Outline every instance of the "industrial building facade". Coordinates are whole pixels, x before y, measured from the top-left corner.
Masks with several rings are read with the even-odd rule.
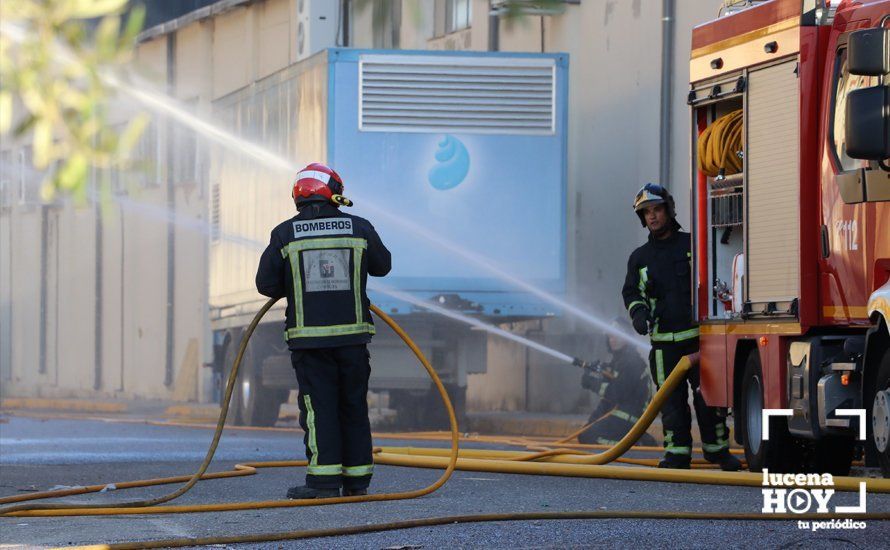
[[[634,193],[644,182],[661,180],[675,191],[680,219],[688,218],[689,110],[685,103],[691,28],[718,15],[720,0],[645,2],[638,0],[569,0],[551,11],[534,11],[510,20],[492,15],[500,3],[487,0],[400,0],[392,1],[288,0],[221,0],[145,29],[136,50],[140,77],[174,97],[182,108],[210,120],[214,101],[328,47],[564,52],[569,55],[569,117],[567,203],[568,297],[607,319],[622,313],[619,292],[628,253],[646,237],[630,207]],[[40,174],[33,172],[28,147],[3,143],[0,179],[0,382],[3,396],[110,397],[211,401],[215,392],[208,370],[201,367],[212,355],[208,297],[208,257],[214,242],[214,215],[225,206],[216,196],[210,160],[211,146],[157,113],[137,153],[146,163],[136,173],[93,173],[93,187],[104,177],[110,180],[114,200],[78,206],[64,199],[47,205],[39,200]],[[474,409],[520,409],[565,412],[576,410],[583,399],[576,370],[550,365],[545,357],[490,338],[488,373],[471,376],[467,402]],[[569,353],[593,353],[600,347],[590,327],[570,318],[512,326]],[[288,202],[290,180],[281,181],[281,202]],[[474,208],[498,208],[495,203]]]

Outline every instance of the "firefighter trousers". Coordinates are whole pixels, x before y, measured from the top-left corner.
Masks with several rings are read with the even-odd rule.
[[[692,439],[691,434],[691,413],[688,402],[690,387],[693,393],[693,400],[704,452],[708,454],[720,452],[728,448],[728,430],[724,419],[717,416],[715,409],[707,406],[699,390],[700,383],[699,368],[696,364],[688,373],[686,377],[667,399],[661,411],[665,452],[673,454],[691,456]],[[699,342],[696,338],[684,342],[670,343],[654,343],[649,356],[651,374],[659,389],[682,357],[698,351]]]
[[[298,403],[300,412],[299,422],[304,432],[304,443],[309,464],[307,468],[306,485],[315,488],[338,488],[342,486],[351,490],[366,489],[370,482],[373,470],[372,444],[367,402],[368,382],[370,371],[369,353],[365,344],[359,345],[314,349],[292,350],[291,357],[299,385]]]
[[[578,436],[579,443],[588,444],[614,445],[628,433],[636,421],[635,419],[631,420],[623,419],[610,413],[603,415],[598,415],[595,413],[588,419],[588,423],[592,425]],[[652,446],[656,445],[655,439],[645,432],[635,444],[639,445]]]

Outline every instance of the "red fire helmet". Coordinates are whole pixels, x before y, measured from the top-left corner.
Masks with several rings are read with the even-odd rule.
[[[311,163],[301,170],[297,175],[295,179],[292,191],[292,197],[295,201],[300,197],[308,198],[312,195],[320,195],[335,203],[334,197],[342,195],[344,186],[341,177],[333,169],[326,165],[321,163]]]

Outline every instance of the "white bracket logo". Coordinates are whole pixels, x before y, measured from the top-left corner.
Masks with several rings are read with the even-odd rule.
[[[769,441],[769,419],[774,416],[781,416],[792,417],[794,413],[793,409],[762,409],[762,441]],[[838,416],[859,417],[859,434],[858,438],[861,442],[866,440],[866,422],[865,424],[866,412],[864,409],[838,409],[834,412]]]
[[[763,513],[772,513],[790,511],[794,513],[804,513],[809,510],[814,500],[818,503],[818,513],[827,513],[827,504],[835,489],[804,489],[800,488],[815,485],[833,487],[835,482],[830,474],[822,474],[822,478],[810,480],[809,475],[799,474],[771,474],[764,468],[763,473],[763,484],[766,488],[762,490],[764,499]],[[793,409],[762,409],[762,441],[769,441],[769,424],[770,418],[779,416],[792,417],[794,413]],[[859,482],[859,504],[855,506],[835,506],[835,512],[839,514],[857,514],[866,512],[866,482]],[[857,417],[859,421],[858,439],[863,442],[866,438],[866,412],[862,409],[836,409],[835,416]],[[776,489],[768,487],[789,487],[786,489]]]

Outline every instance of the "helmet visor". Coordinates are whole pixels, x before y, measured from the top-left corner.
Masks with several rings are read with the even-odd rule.
[[[638,212],[648,206],[655,204],[663,204],[667,202],[665,198],[666,192],[662,186],[650,183],[643,187],[638,193],[635,198],[633,206],[635,211]]]

